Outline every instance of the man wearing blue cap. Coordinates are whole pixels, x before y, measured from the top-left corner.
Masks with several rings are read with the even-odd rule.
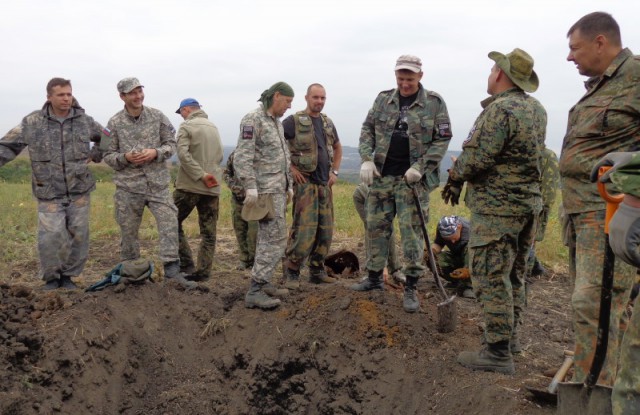
[[[220,165],[223,158],[223,148],[217,127],[208,119],[208,115],[202,110],[198,101],[192,98],[182,100],[177,112],[186,121],[180,125],[177,136],[177,153],[180,165],[175,184],[174,201],[178,210],[178,224],[180,267],[188,280],[205,280],[209,278],[216,246],[216,229],[218,217],[220,186],[218,181],[222,173]],[[201,240],[196,267],[182,224],[195,207],[198,212],[199,225]]]

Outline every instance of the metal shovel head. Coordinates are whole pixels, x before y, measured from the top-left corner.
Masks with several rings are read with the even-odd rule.
[[[442,333],[449,333],[454,331],[457,324],[457,308],[455,302],[455,296],[451,296],[451,297],[442,302],[437,305],[438,321],[437,326],[437,330]]]
[[[612,388],[607,386],[597,385],[590,388],[586,387],[583,383],[569,382],[564,382],[559,384],[558,389],[558,415],[612,415],[611,398]]]

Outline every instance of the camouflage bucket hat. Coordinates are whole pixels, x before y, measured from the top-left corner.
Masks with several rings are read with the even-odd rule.
[[[497,66],[502,69],[512,82],[526,92],[534,92],[538,89],[539,81],[537,74],[533,71],[534,61],[532,57],[526,52],[516,47],[511,53],[505,55],[499,52],[493,51],[488,54],[489,58],[495,61]]]
[[[272,198],[270,194],[262,194],[264,195],[259,195],[258,200],[255,204],[251,206],[243,205],[241,213],[242,218],[246,221],[253,221],[267,219],[271,219],[275,218],[275,210]]]

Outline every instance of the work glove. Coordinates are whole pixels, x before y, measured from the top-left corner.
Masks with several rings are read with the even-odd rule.
[[[612,168],[602,175],[599,180],[600,182],[605,183],[610,181],[610,174],[614,172],[621,167],[625,166],[626,164],[630,162],[634,153],[632,152],[611,152],[606,155],[599,160],[593,168],[591,172],[590,177],[591,182],[596,182],[598,179],[598,172],[600,167],[605,166],[612,166]]]
[[[417,170],[411,167],[405,172],[404,177],[405,181],[410,185],[418,182],[422,177],[422,173],[421,173]]]
[[[286,203],[289,204],[293,199],[294,193],[293,189],[288,189],[287,192],[287,199]]]
[[[374,176],[376,177],[380,177],[380,173],[378,172],[374,162],[370,161],[366,161],[362,163],[360,173],[360,178],[361,182],[366,184],[370,186],[373,184],[373,180]]]
[[[468,268],[460,268],[456,269],[450,273],[450,277],[454,279],[470,279],[470,272]]]
[[[460,195],[464,182],[455,181],[449,177],[441,193],[441,195],[446,205],[451,201],[451,206],[455,206],[455,205],[459,204]]]
[[[623,202],[619,206],[616,212],[609,223],[609,243],[615,255],[626,263],[636,267],[640,267],[640,208],[631,206]],[[627,153],[610,153],[613,154],[629,154]]]
[[[244,205],[251,207],[255,205],[257,203],[258,199],[258,193],[257,189],[247,189],[244,201]]]

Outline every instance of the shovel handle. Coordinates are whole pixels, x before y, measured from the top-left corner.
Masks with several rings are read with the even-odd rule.
[[[609,223],[611,219],[617,210],[618,206],[622,201],[624,197],[624,194],[614,195],[610,194],[607,190],[605,184],[598,180],[597,185],[600,196],[605,200],[606,204],[605,227],[605,233],[608,234],[609,232]],[[612,167],[610,166],[601,166],[598,171],[598,179]]]
[[[567,374],[567,373],[573,364],[574,360],[573,359],[573,354],[565,356],[564,362],[553,378],[547,389],[549,393],[554,394],[556,393],[559,383],[563,381]]]

